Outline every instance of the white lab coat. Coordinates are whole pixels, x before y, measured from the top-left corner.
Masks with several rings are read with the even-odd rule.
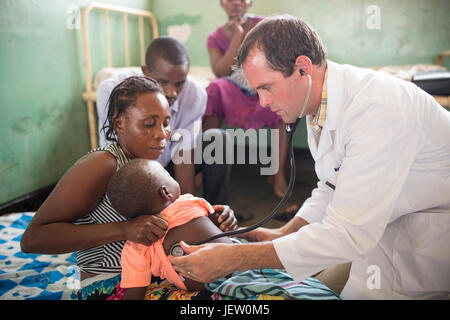
[[[450,288],[450,113],[442,107],[430,96],[412,84],[381,73],[346,65],[341,65],[328,61],[328,74],[327,87],[328,99],[326,119],[319,139],[309,124],[311,117],[307,116],[308,143],[315,162],[315,168],[319,181],[310,198],[306,200],[297,214],[310,223],[297,232],[273,241],[276,252],[287,271],[299,281],[331,265],[352,262],[349,279],[340,297],[347,299],[369,299],[446,298]],[[334,191],[326,182],[336,187]]]

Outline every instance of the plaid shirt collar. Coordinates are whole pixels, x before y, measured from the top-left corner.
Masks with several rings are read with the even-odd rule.
[[[320,134],[322,129],[325,122],[327,105],[327,69],[325,72],[322,91],[320,105],[317,113],[312,119],[310,123],[312,129],[316,131],[319,135]]]

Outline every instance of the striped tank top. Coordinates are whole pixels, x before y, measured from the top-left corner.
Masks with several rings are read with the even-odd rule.
[[[84,249],[77,252],[77,264],[81,271],[97,274],[108,273],[121,273],[121,263],[120,265],[121,254],[125,241],[120,241],[107,244],[101,246]],[[95,208],[87,215],[77,220],[75,223],[80,225],[97,224],[126,221],[127,218],[119,214],[112,206],[105,193]],[[89,152],[106,151],[112,154],[117,159],[117,170],[129,161],[129,159],[118,144],[113,143],[104,147],[100,147]]]

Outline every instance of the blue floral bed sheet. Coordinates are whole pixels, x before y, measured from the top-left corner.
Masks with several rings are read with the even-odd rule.
[[[20,240],[24,231],[35,213],[26,212],[24,213],[16,213],[0,216],[0,300],[76,300],[78,290],[80,285],[78,269],[76,265],[76,253],[52,255],[28,254],[23,253],[20,248]]]

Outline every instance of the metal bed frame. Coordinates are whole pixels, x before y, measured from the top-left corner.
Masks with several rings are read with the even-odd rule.
[[[106,67],[112,67],[110,34],[109,29],[109,12],[115,12],[122,13],[123,17],[124,38],[125,60],[126,67],[130,67],[130,52],[128,32],[128,15],[138,16],[139,25],[139,36],[140,58],[141,65],[145,65],[145,52],[146,46],[144,42],[144,18],[149,19],[152,27],[152,35],[155,39],[159,34],[157,22],[152,12],[144,10],[130,8],[114,5],[95,2],[85,7],[82,12],[82,33],[83,41],[84,63],[86,88],[82,95],[83,100],[86,102],[87,106],[89,129],[89,133],[91,149],[98,147],[98,143],[96,117],[96,111],[94,107],[97,94],[93,87],[93,77],[91,65],[90,45],[89,42],[88,23],[89,13],[94,10],[102,10],[104,13],[106,48]]]

